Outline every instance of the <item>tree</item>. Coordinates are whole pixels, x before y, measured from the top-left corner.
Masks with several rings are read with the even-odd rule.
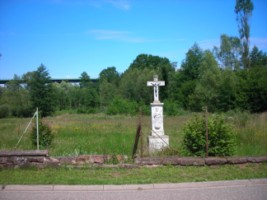
[[[105,80],[110,83],[114,83],[117,87],[118,86],[120,78],[120,76],[115,67],[113,66],[114,67],[109,67],[101,71],[99,76],[100,82],[104,80]]]
[[[255,46],[254,46],[250,54],[250,62],[251,68],[260,67],[267,67],[267,57],[266,53],[264,53],[261,51]]]
[[[165,87],[162,88],[160,97],[162,101],[168,97],[168,91],[171,74],[174,73],[174,69],[168,59],[157,56],[150,55],[144,54],[139,54],[133,62],[121,77],[120,88],[123,97],[132,101],[135,101],[139,103],[144,103],[148,104],[152,100],[151,95],[152,93],[149,88],[146,87],[146,82],[153,79],[153,75],[158,75],[160,80],[165,80]]]
[[[27,81],[27,86],[29,89],[30,96],[33,108],[34,109],[38,107],[40,112],[43,117],[51,115],[55,110],[54,92],[53,89],[52,85],[50,82],[51,77],[50,79],[49,73],[45,66],[44,65],[40,65],[37,70],[30,73],[27,73],[24,77]]]
[[[241,52],[241,46],[239,38],[235,37],[227,36],[226,34],[222,34],[220,38],[220,47],[214,47],[214,49],[213,50],[216,57],[220,64],[223,68],[227,68],[231,69],[236,70],[240,68],[240,64],[239,59]]]
[[[158,75],[160,79],[164,80],[165,82],[165,88],[164,86],[161,90],[161,97],[163,101],[166,98],[168,98],[168,94],[169,84],[171,78],[171,74],[174,73],[175,69],[171,63],[170,63],[169,59],[157,56],[150,55],[146,54],[140,54],[140,56],[139,54],[130,66],[129,65],[129,70],[136,69],[138,69],[140,71],[146,69],[154,72],[154,75]],[[152,78],[153,76],[152,77],[148,79],[148,80]]]
[[[181,67],[184,80],[193,80],[198,79],[200,71],[199,69],[202,61],[203,56],[203,52],[201,48],[197,45],[199,44],[194,44],[189,50],[186,54],[186,57],[184,62],[183,60]]]
[[[221,74],[216,61],[214,57],[210,51],[205,51],[201,62],[199,70],[200,70],[199,74],[199,78],[196,84],[196,86],[194,92],[189,97],[189,105],[191,109],[197,111],[201,111],[203,107],[204,106],[208,106],[208,107],[210,111],[214,111],[216,108],[217,103],[218,105],[218,89],[221,82]]]
[[[91,81],[89,76],[86,72],[82,72],[81,76],[80,77],[81,81],[80,82],[80,87],[82,88],[86,88],[90,87]]]
[[[9,108],[10,113],[12,116],[23,117],[28,117],[32,115],[30,98],[28,90],[21,84],[22,80],[21,77],[15,74],[13,79],[7,83],[5,87],[3,87],[3,89],[0,95],[0,105],[3,104],[7,107]]]
[[[197,81],[199,77],[200,73],[200,68],[203,57],[203,53],[202,49],[197,45],[199,44],[194,44],[188,51],[186,54],[186,57],[181,66],[181,70],[177,72],[174,78],[176,83],[172,82],[172,86],[173,92],[174,92],[176,93],[175,98],[176,96],[175,100],[179,102],[185,109],[189,109],[189,102],[188,100],[190,95],[194,93]]]
[[[55,94],[57,108],[60,110],[72,109],[73,108],[72,106],[73,104],[72,99],[74,98],[71,93],[71,90],[75,87],[72,84],[64,81],[60,82],[62,83],[53,83],[53,87],[55,91],[56,95]]]
[[[247,83],[248,85],[247,89],[248,103],[250,111],[255,112],[263,112],[267,110],[267,77],[267,68],[265,67],[256,67],[254,68],[249,70],[248,75]]]
[[[108,68],[101,71],[99,81],[99,90],[100,106],[102,109],[108,106],[112,101],[118,94],[118,89],[120,80],[120,76],[115,67],[108,67]]]
[[[21,77],[15,74],[13,80],[9,81],[6,85],[6,90],[5,94],[6,102],[10,107],[11,113],[13,116],[22,117],[27,117],[31,116],[32,112],[31,111],[31,105],[29,91],[23,87],[22,88],[21,81]]]
[[[236,0],[235,10],[236,16],[237,14],[238,29],[241,43],[242,47],[242,60],[243,66],[246,70],[247,69],[250,67],[249,54],[249,46],[250,30],[249,19],[251,16],[254,8],[253,4],[251,0]]]
[[[145,69],[141,69],[133,68],[135,69],[130,69],[125,72],[122,76],[120,84],[120,89],[121,95],[122,97],[131,101],[135,101],[139,103],[143,103],[148,104],[151,102],[152,98],[152,91],[150,91],[151,88],[146,87],[146,82],[151,79],[152,79],[156,72],[153,70],[147,68]]]
[[[78,96],[76,96],[80,99],[78,99],[79,105],[78,112],[83,113],[90,113],[95,112],[95,108],[97,107],[99,101],[98,100],[97,92],[96,87],[92,82],[90,79],[89,75],[85,72],[84,71],[81,75],[80,79],[81,79],[80,85],[80,89],[76,92],[78,92]]]
[[[146,69],[144,68],[153,69],[159,71],[160,71],[160,68],[164,67],[162,66],[166,66],[170,69],[172,69],[172,66],[170,62],[167,58],[163,58],[158,56],[155,56],[147,54],[141,54],[136,57],[136,58],[131,64],[129,67],[129,69],[137,68],[138,69]]]
[[[221,72],[221,82],[218,89],[218,102],[217,107],[216,105],[218,111],[225,111],[232,110],[238,108],[237,102],[238,86],[240,83],[237,76],[236,77],[236,72],[231,70],[232,69],[226,69],[222,71]]]

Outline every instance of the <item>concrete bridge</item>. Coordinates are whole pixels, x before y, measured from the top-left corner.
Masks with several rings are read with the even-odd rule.
[[[71,79],[50,79],[50,82],[54,83],[53,82],[59,83],[63,81],[71,83],[77,83],[81,82],[81,79],[69,78]],[[14,80],[12,79],[0,79],[0,84],[6,84],[10,81]],[[98,79],[90,79],[91,81],[95,83],[96,82],[98,82]],[[25,83],[25,82],[24,80],[20,80],[21,83]]]

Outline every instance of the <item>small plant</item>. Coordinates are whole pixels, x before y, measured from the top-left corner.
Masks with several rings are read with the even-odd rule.
[[[51,145],[53,138],[52,132],[51,128],[48,125],[44,124],[40,119],[39,123],[39,127],[38,125],[39,131],[39,145],[45,148],[46,148]],[[37,129],[35,125],[32,129],[31,133],[31,137],[32,143],[35,147],[37,144]]]
[[[234,150],[235,138],[232,129],[229,125],[225,123],[224,117],[213,115],[208,120],[208,144],[209,146],[208,155],[213,156],[228,156],[233,155]],[[189,122],[183,130],[185,134],[184,137],[183,142],[185,149],[190,155],[199,156],[204,156],[206,152],[206,131],[205,116],[196,116]]]

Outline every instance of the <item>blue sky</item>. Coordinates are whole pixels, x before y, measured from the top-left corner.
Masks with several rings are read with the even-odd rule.
[[[36,70],[42,63],[46,66],[52,78],[78,78],[85,70],[91,78],[97,78],[102,70],[114,65],[119,73],[124,72],[138,55],[143,53],[166,57],[172,62],[176,62],[180,65],[190,47],[196,42],[204,49],[211,49],[215,45],[219,45],[220,34],[226,34],[232,36],[238,36],[236,17],[234,12],[235,0],[229,0],[100,0],[0,0],[0,51],[1,55],[0,62],[0,79],[6,79],[13,78],[13,74],[22,75],[27,72]],[[267,27],[266,23],[267,15],[267,0],[254,0],[254,11],[250,21],[251,27],[251,46],[256,45],[263,51],[267,52]]]

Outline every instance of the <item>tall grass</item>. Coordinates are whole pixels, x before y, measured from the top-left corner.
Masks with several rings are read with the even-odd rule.
[[[1,150],[8,149],[15,149],[15,147],[20,137],[23,133],[26,127],[30,121],[30,118],[3,118],[5,119],[0,119],[0,148]],[[25,135],[20,142],[17,148],[18,149],[32,149],[29,132],[26,132]],[[30,131],[31,127],[29,127]]]
[[[232,113],[232,121],[233,125],[236,135],[237,142],[236,149],[236,155],[241,156],[252,155],[250,156],[257,155],[267,155],[267,112],[259,114],[251,114],[244,112],[234,112],[236,113]]]
[[[52,144],[49,148],[50,155],[57,156],[62,156],[86,154],[121,154],[131,156],[138,121],[138,117],[128,116],[109,116],[102,114],[93,114],[89,115],[77,114],[63,114],[57,116],[45,118],[44,121],[51,126],[54,137]],[[237,140],[236,151],[235,156],[267,155],[267,113],[258,114],[254,114],[234,112],[225,113],[229,122],[233,125]],[[15,146],[20,136],[31,118],[8,118],[0,120],[0,149],[14,149]],[[164,124],[165,134],[170,135],[170,147],[182,156],[182,146],[183,135],[182,130],[186,122],[192,118],[193,114],[191,113],[180,116],[165,117]],[[147,137],[150,133],[151,127],[151,120],[149,116],[143,116],[141,120],[144,145],[144,148],[147,148]],[[29,131],[27,132],[18,147],[18,149],[36,149],[31,144]]]
[[[112,117],[100,114],[94,115],[63,115],[52,118],[47,119],[55,133],[55,139],[50,151],[52,155],[66,155],[89,154],[123,154],[130,155],[133,142],[133,136],[135,131],[136,119],[137,118],[131,117],[114,116]]]

